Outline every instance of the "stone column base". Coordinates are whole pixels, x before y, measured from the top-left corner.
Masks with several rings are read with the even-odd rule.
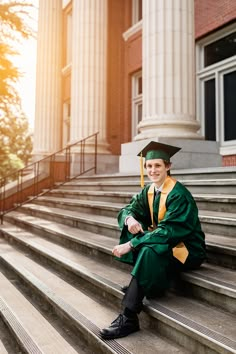
[[[222,167],[222,158],[219,152],[219,147],[217,142],[208,141],[200,140],[178,139],[166,138],[161,138],[157,139],[151,139],[141,140],[124,144],[122,144],[120,160],[119,161],[119,173],[140,173],[140,158],[136,155],[151,141],[156,141],[162,143],[173,145],[181,148],[180,152],[179,152],[171,159],[172,163],[172,169],[184,169],[206,167]]]

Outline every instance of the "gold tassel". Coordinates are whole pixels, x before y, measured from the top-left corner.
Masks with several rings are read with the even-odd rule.
[[[144,186],[144,174],[143,163],[143,159],[142,154],[141,152],[140,159],[140,180],[141,188],[145,187]]]

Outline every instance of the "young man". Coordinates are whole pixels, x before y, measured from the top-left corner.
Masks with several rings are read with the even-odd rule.
[[[202,231],[198,216],[198,210],[195,202],[191,194],[181,183],[170,177],[171,164],[170,159],[181,148],[155,142],[150,142],[139,155],[145,157],[145,167],[149,178],[152,183],[144,187],[141,192],[132,198],[131,203],[122,209],[118,216],[118,221],[121,231],[120,244],[114,247],[112,252],[118,260],[133,264],[132,279],[126,290],[122,303],[124,310],[108,327],[101,330],[100,334],[105,339],[112,339],[126,336],[131,333],[139,330],[139,324],[138,315],[142,309],[142,301],[145,296],[149,298],[162,294],[170,285],[171,276],[177,271],[181,271],[198,268],[205,259],[205,236]]]

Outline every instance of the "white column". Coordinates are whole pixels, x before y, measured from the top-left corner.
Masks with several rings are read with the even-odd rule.
[[[108,5],[107,0],[73,0],[72,26],[73,30],[72,39],[72,67],[71,100],[71,144],[94,133],[99,132],[98,139],[98,152],[107,152],[108,145],[106,141],[106,86],[107,76],[106,72],[107,68],[107,19]]]
[[[34,154],[46,154],[54,152],[60,149],[61,131],[61,62],[62,52],[61,48],[62,42],[62,0],[39,0],[38,32],[37,41],[37,62],[36,85],[36,101],[34,139]]]
[[[134,139],[138,140],[155,137],[169,137],[180,138],[199,139],[200,137],[197,132],[199,128],[199,124],[196,120],[195,111],[195,89],[194,20],[194,0],[144,0],[143,4],[143,118],[139,125],[140,133]]]

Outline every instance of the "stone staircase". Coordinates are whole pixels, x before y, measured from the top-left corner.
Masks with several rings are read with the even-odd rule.
[[[100,338],[98,330],[109,324],[116,316],[120,309],[120,302],[123,295],[119,287],[128,283],[130,279],[130,267],[114,260],[110,250],[118,243],[119,233],[116,217],[121,207],[129,202],[133,194],[139,191],[139,176],[118,174],[83,177],[70,182],[29,203],[6,215],[0,230],[0,354],[33,353],[55,354],[84,353],[154,354],[163,353],[201,353],[205,354],[222,353],[236,353],[236,169],[210,169],[174,171],[173,176],[184,183],[193,194],[197,202],[202,226],[206,234],[208,259],[200,270],[183,274],[176,287],[170,290],[165,297],[153,300],[145,300],[145,307],[140,316],[141,331],[122,339],[106,341]]]

